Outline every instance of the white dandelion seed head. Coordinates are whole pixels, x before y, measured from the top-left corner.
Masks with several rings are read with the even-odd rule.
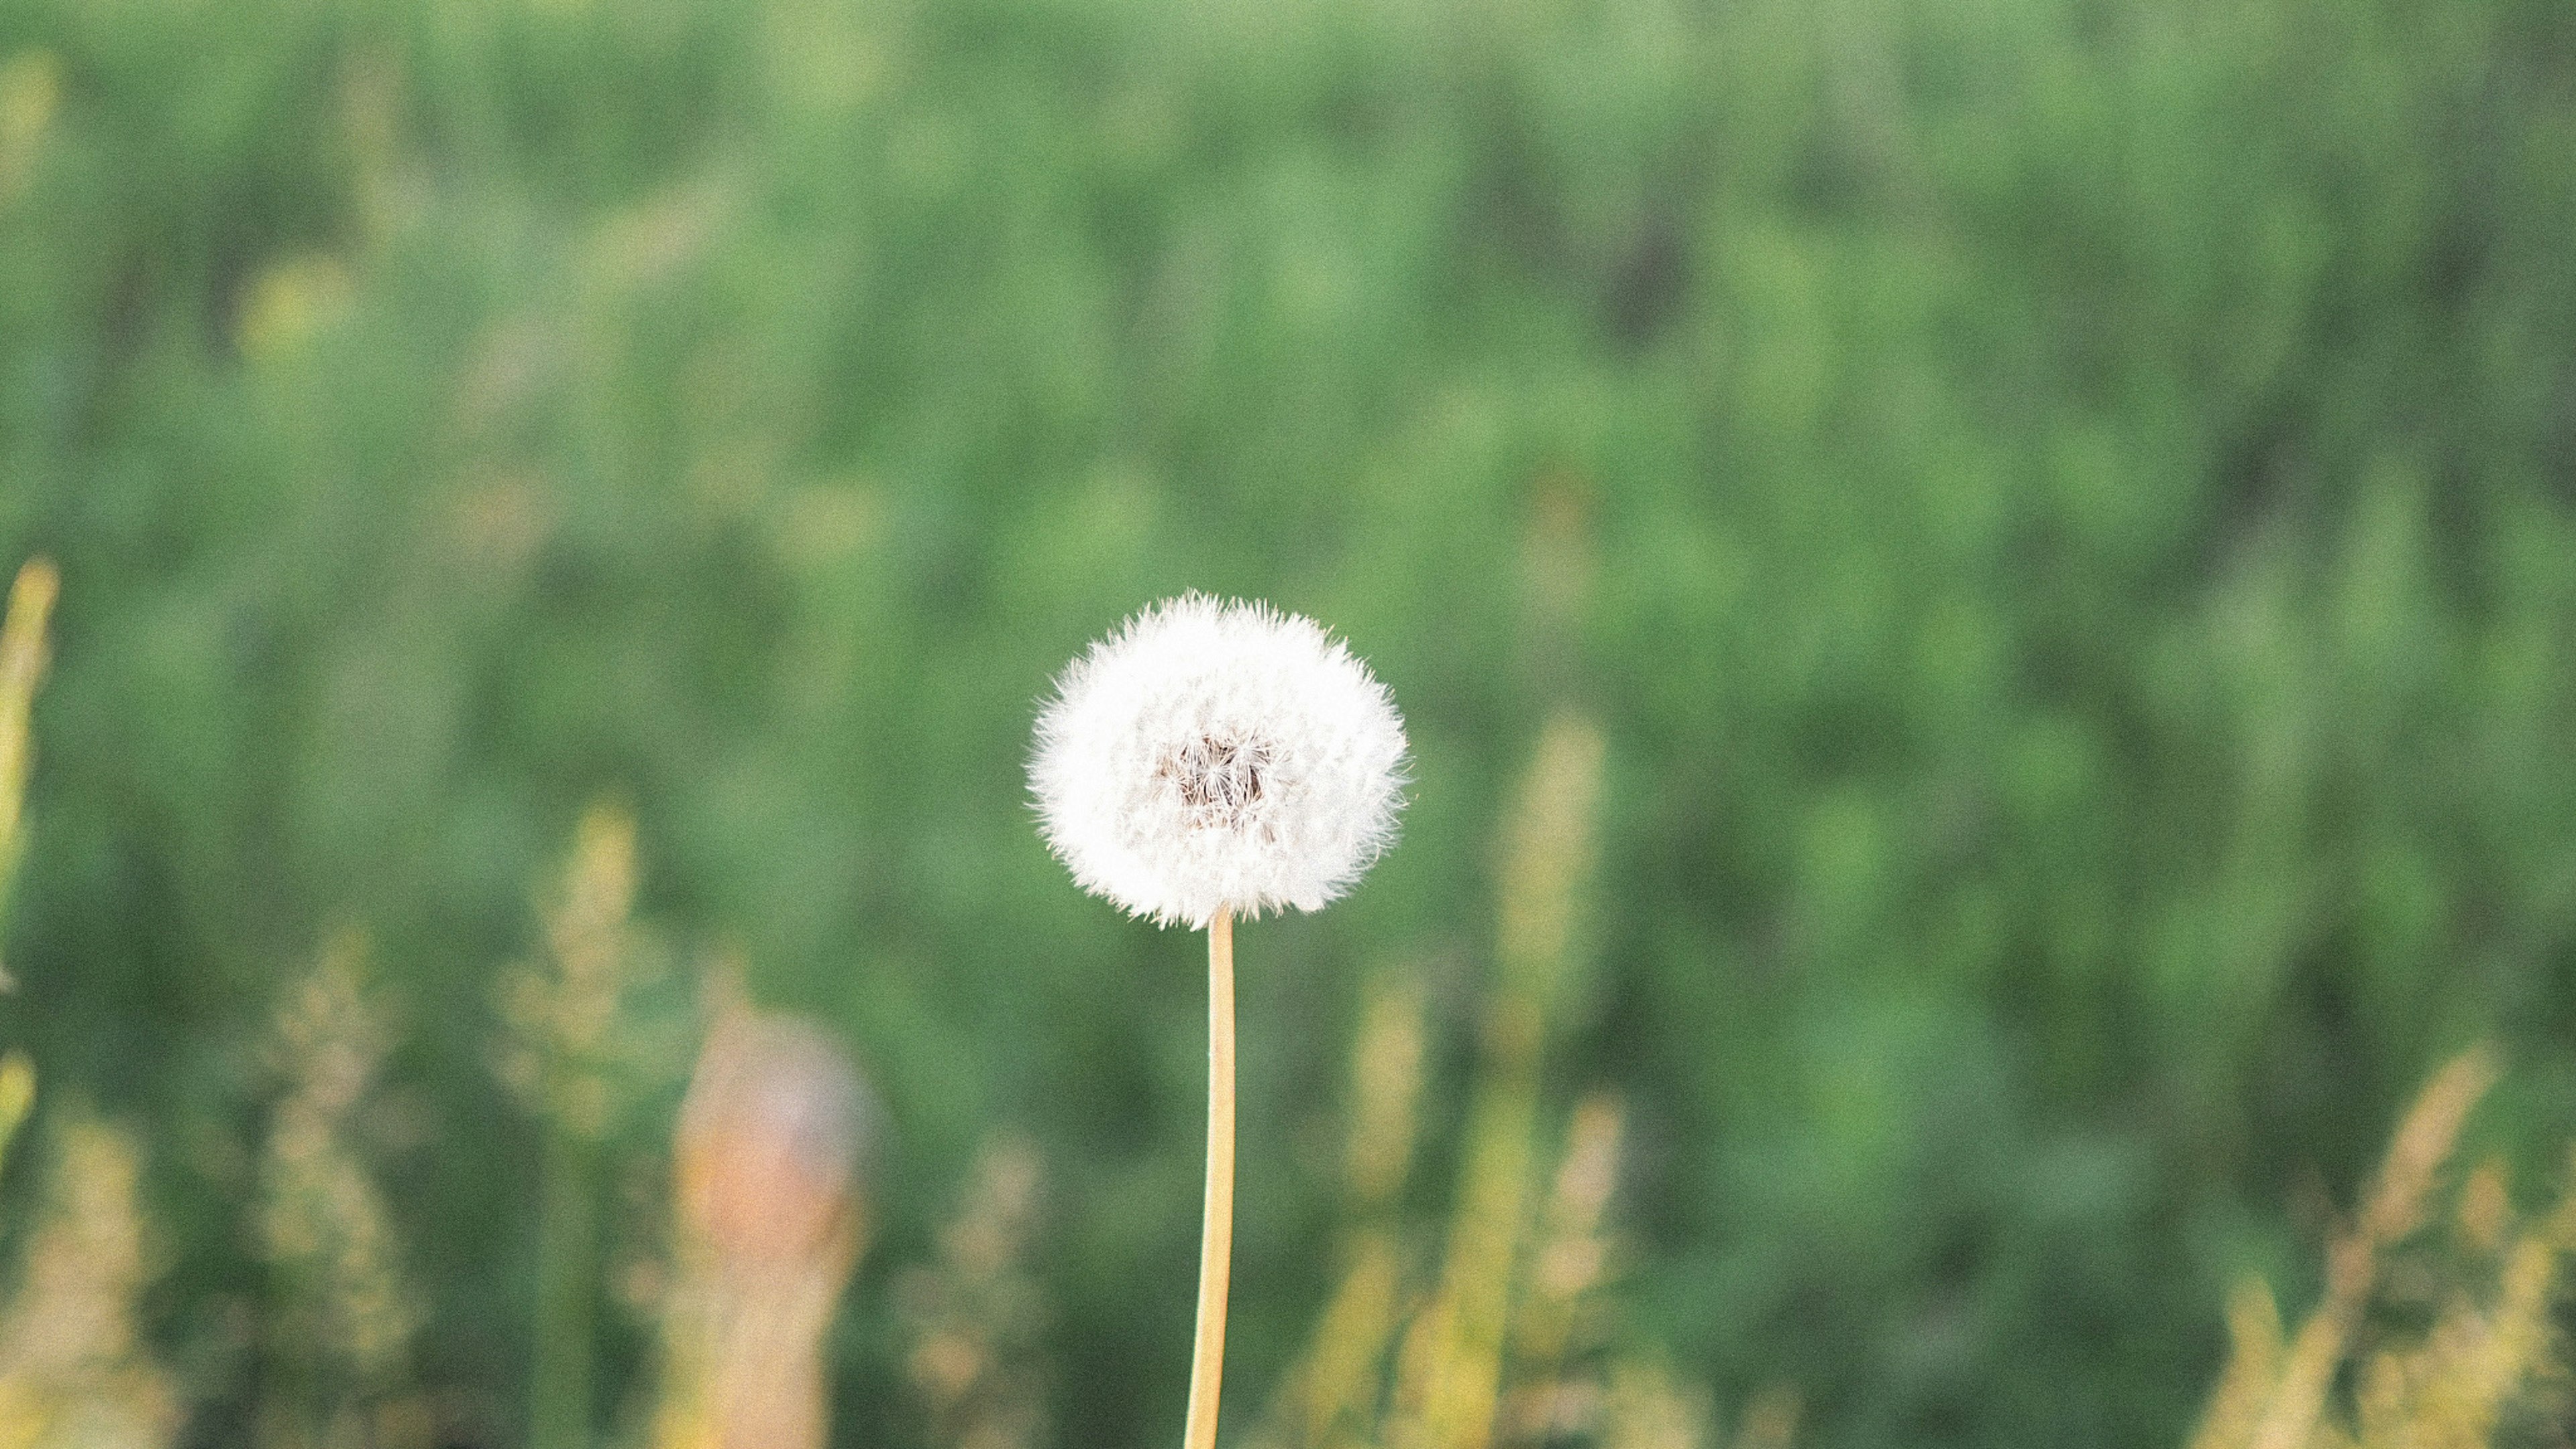
[[[1285,909],[1316,910],[1347,891],[1393,840],[1405,749],[1403,727],[1386,688],[1322,625],[1268,606],[1190,594],[1150,606],[1069,666],[1039,716],[1030,779],[1046,841],[1084,889],[1158,924],[1206,925],[1220,909],[1245,918]]]

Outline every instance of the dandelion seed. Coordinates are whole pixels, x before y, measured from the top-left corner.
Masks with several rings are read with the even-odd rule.
[[[1149,607],[1069,667],[1040,716],[1030,777],[1046,840],[1083,888],[1160,925],[1183,923],[1209,931],[1209,1119],[1199,1296],[1184,1449],[1210,1449],[1215,1443],[1230,1262],[1234,1136],[1233,919],[1292,909],[1316,910],[1347,891],[1392,841],[1406,744],[1389,692],[1346,647],[1315,622],[1261,605],[1190,594]]]

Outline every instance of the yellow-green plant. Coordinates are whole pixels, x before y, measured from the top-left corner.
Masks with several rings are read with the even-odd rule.
[[[1537,1145],[1540,1076],[1547,1033],[1577,983],[1579,930],[1593,863],[1604,744],[1597,726],[1576,714],[1563,714],[1544,730],[1505,828],[1496,941],[1497,972],[1481,1026],[1481,1068],[1467,1123],[1465,1153],[1438,1289],[1400,1345],[1387,1443],[1394,1449],[1479,1449],[1491,1439],[1498,1408],[1511,1301],[1526,1237]]]
[[[153,1276],[144,1217],[137,1197],[143,1154],[132,1138],[82,1111],[52,1113],[53,1160],[19,1285],[0,1321],[0,1449],[157,1449],[172,1442],[181,1414],[174,1387],[141,1338],[136,1321],[136,1301]]]
[[[2322,1296],[2295,1334],[2286,1335],[2272,1292],[2259,1278],[2240,1283],[2228,1308],[2231,1353],[2192,1442],[2193,1449],[2479,1449],[2504,1444],[2517,1415],[2537,1416],[2566,1385],[2569,1369],[2551,1316],[2566,1257],[2576,1250],[2576,1157],[2554,1206],[2516,1223],[2499,1163],[2467,1175],[2446,1235],[2426,1235],[2444,1168],[2452,1158],[2463,1124],[2497,1074],[2483,1047],[2454,1059],[2430,1080],[2406,1115],[2354,1221],[2330,1241]],[[2433,1310],[2421,1328],[2385,1325],[2370,1314],[2375,1299],[2392,1293],[2402,1265],[2417,1283],[2433,1284]]]
[[[1603,1345],[1611,1327],[1601,1291],[1615,1268],[1604,1219],[1616,1184],[1625,1120],[1624,1106],[1615,1098],[1598,1094],[1579,1103],[1568,1125],[1560,1164],[1534,1224],[1522,1291],[1513,1311],[1506,1380],[1515,1386],[1502,1402],[1495,1438],[1505,1443],[1546,1444],[1586,1425],[1601,1409],[1601,1387],[1587,1360]]]
[[[1400,1326],[1405,1269],[1399,1199],[1416,1145],[1425,1050],[1425,996],[1410,972],[1393,972],[1371,989],[1353,1054],[1349,1086],[1350,1118],[1344,1162],[1345,1223],[1340,1276],[1306,1351],[1285,1377],[1255,1441],[1259,1449],[1362,1444],[1373,1434],[1382,1390],[1381,1370],[1387,1346]]]
[[[144,1153],[131,1137],[82,1110],[55,1114],[52,1159],[19,1280],[0,1322],[0,1449],[155,1449],[170,1442],[179,1425],[179,1406],[171,1383],[139,1336],[135,1302],[153,1277],[138,1189]],[[39,558],[21,567],[0,626],[0,921],[25,841],[23,802],[33,755],[30,713],[49,660],[47,627],[60,582],[52,563]],[[34,1103],[36,1077],[29,1058],[15,1050],[0,1058],[0,1154],[13,1144]]]
[[[271,1279],[264,1310],[269,1368],[259,1428],[268,1449],[360,1449],[374,1441],[373,1422],[404,1382],[411,1340],[423,1318],[422,1303],[404,1276],[401,1241],[384,1197],[368,1168],[356,1118],[367,1100],[391,1033],[364,987],[365,939],[347,930],[329,940],[311,971],[291,986],[275,1015],[269,1051],[271,1069],[284,1084],[260,1152],[256,1239]]]
[[[33,701],[49,662],[48,622],[59,590],[59,576],[49,560],[35,559],[23,565],[10,590],[5,617],[0,617],[0,929],[6,926],[11,888],[24,847],[24,796],[33,761],[31,718]],[[32,1107],[35,1089],[34,1065],[23,1053],[13,1050],[0,1060],[0,1165]],[[0,968],[0,988],[8,983],[6,968]],[[5,109],[8,97],[0,93],[0,109]]]
[[[32,704],[49,662],[48,621],[59,590],[59,575],[50,561],[39,558],[23,565],[10,589],[6,617],[0,620],[0,927],[5,927],[11,885],[24,848],[23,805],[33,758],[31,718]],[[7,981],[5,968],[0,968],[0,984]]]
[[[10,1152],[34,1105],[36,1082],[33,1064],[24,1052],[13,1049],[0,1058],[0,1167],[10,1160]]]
[[[935,1449],[1034,1449],[1046,1433],[1045,1381],[1036,1340],[1045,1322],[1044,1299],[1026,1261],[1044,1191],[1044,1172],[1034,1147],[1017,1136],[1001,1135],[983,1145],[956,1213],[938,1234],[936,1258],[906,1270],[895,1283],[896,1306],[907,1335],[905,1371],[927,1421],[927,1442]]]
[[[580,1449],[589,1442],[593,1412],[592,1361],[600,1250],[599,1178],[604,1139],[627,1100],[648,1044],[632,1027],[632,996],[652,968],[630,919],[636,883],[636,829],[629,812],[602,804],[584,814],[552,898],[543,903],[544,955],[510,974],[502,989],[504,1043],[497,1065],[500,1075],[540,1123],[543,1137],[537,1228],[536,1300],[528,1430],[533,1449]]]
[[[1408,971],[1393,972],[1369,993],[1351,1066],[1341,1273],[1306,1348],[1285,1376],[1252,1440],[1256,1449],[1466,1449],[1579,1443],[1605,1449],[1699,1449],[1712,1443],[1706,1403],[1622,1327],[1615,1305],[1616,1245],[1610,1222],[1626,1120],[1621,1103],[1606,1094],[1584,1098],[1556,1129],[1541,1092],[1548,1039],[1583,986],[1585,922],[1605,746],[1597,726],[1569,712],[1545,728],[1504,830],[1495,982],[1482,1016],[1465,1148],[1445,1237],[1434,1257],[1414,1251],[1400,1205],[1418,1134],[1425,1048],[1424,995]],[[1795,1429],[1796,1397],[1778,1390],[1757,1400],[1736,1443],[1782,1449]]]

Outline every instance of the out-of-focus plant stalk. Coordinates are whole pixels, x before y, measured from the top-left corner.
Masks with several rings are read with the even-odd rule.
[[[1515,1386],[1503,1407],[1503,1439],[1545,1443],[1564,1431],[1583,1429],[1599,1418],[1595,1387],[1574,1373],[1572,1361],[1593,1323],[1597,1292],[1608,1274],[1611,1249],[1603,1234],[1604,1219],[1617,1180],[1625,1111],[1617,1099],[1597,1094],[1579,1103],[1571,1117],[1551,1190],[1535,1224],[1537,1230],[1509,1335],[1509,1380]]]
[[[1360,1444],[1373,1437],[1379,1373],[1387,1345],[1398,1327],[1404,1265],[1397,1211],[1418,1133],[1424,1050],[1425,997],[1419,982],[1407,974],[1392,974],[1371,991],[1354,1049],[1347,1092],[1350,1123],[1344,1163],[1346,1206],[1353,1220],[1342,1250],[1342,1274],[1303,1356],[1284,1378],[1276,1400],[1251,1439],[1255,1449],[1301,1449]]]
[[[32,702],[49,662],[48,622],[59,591],[59,575],[49,560],[38,558],[24,564],[12,585],[5,618],[0,618],[0,927],[5,927],[12,884],[22,847],[23,800],[33,757],[31,718]],[[35,1089],[34,1065],[22,1052],[12,1050],[0,1063],[0,1164],[32,1107]],[[0,989],[9,983],[5,968],[0,966]]]
[[[926,1415],[930,1449],[1032,1449],[1046,1438],[1045,1386],[1039,1346],[1046,1314],[1045,1298],[1027,1263],[1044,1189],[1044,1169],[1032,1145],[1005,1135],[983,1147],[955,1216],[938,1232],[936,1261],[909,1269],[895,1280],[896,1306],[907,1331],[906,1372]]]
[[[0,1323],[0,1449],[162,1449],[174,1440],[182,1416],[175,1389],[138,1329],[137,1300],[153,1278],[149,1227],[138,1202],[143,1154],[132,1137],[80,1111],[54,1113],[50,1166],[34,1232],[25,1245],[24,1267]]]
[[[530,1449],[582,1449],[589,1442],[593,1404],[593,1347],[600,1252],[599,1175],[602,1145],[618,1099],[620,1046],[615,1036],[627,992],[638,974],[629,924],[636,874],[634,821],[621,809],[598,805],[582,819],[555,904],[545,918],[547,960],[517,972],[506,985],[501,1007],[511,1033],[498,1069],[538,1119],[543,1131],[529,1412]]]
[[[30,179],[63,96],[63,66],[56,54],[42,49],[19,52],[0,61],[0,207],[14,201]]]
[[[59,575],[51,561],[39,557],[23,565],[11,587],[5,620],[0,620],[0,926],[6,926],[10,889],[23,848],[23,801],[33,758],[30,718],[33,701],[49,663],[48,621],[59,590]],[[0,987],[9,981],[4,967],[0,967]]]
[[[0,1059],[0,1166],[5,1166],[9,1153],[33,1106],[36,1089],[36,1076],[32,1062],[23,1051],[13,1049]]]
[[[2324,1294],[2296,1334],[2285,1343],[2270,1293],[2258,1281],[2239,1288],[2228,1318],[2234,1352],[2192,1441],[2193,1449],[2305,1449],[2353,1443],[2329,1403],[2338,1370],[2348,1357],[2386,1256],[2424,1222],[2438,1174],[2452,1154],[2468,1115],[2497,1077],[2492,1054],[2482,1045],[2458,1055],[2429,1081],[2406,1113],[2355,1221],[2329,1243]],[[2557,1260],[2576,1231],[2576,1209],[2563,1208],[2550,1224],[2525,1239],[2508,1259],[2494,1309],[2464,1305],[2438,1322],[2426,1347],[2412,1354],[2380,1353],[2361,1375],[2362,1444],[2371,1449],[2434,1444],[2484,1449],[2506,1393],[2526,1377],[2537,1355],[2539,1316]]]
[[[352,930],[333,935],[310,974],[290,986],[276,1012],[268,1057],[284,1089],[274,1108],[260,1160],[256,1241],[271,1278],[265,1322],[268,1359],[262,1375],[261,1442],[281,1448],[347,1449],[365,1442],[364,1422],[387,1405],[403,1379],[410,1342],[423,1316],[402,1270],[400,1235],[388,1205],[369,1171],[357,1119],[372,1095],[376,1070],[393,1037],[365,988],[366,938]]]
[[[531,1365],[530,1438],[531,1449],[582,1449],[589,1441],[592,1397],[595,1277],[598,1258],[596,1147],[576,1131],[549,1130],[541,1173],[536,1272],[535,1340]]]
[[[2419,1224],[2437,1172],[2448,1157],[2469,1112],[2497,1075],[2489,1052],[2477,1047],[2450,1062],[2426,1087],[2399,1128],[2357,1223],[2329,1247],[2326,1295],[2291,1344],[2277,1387],[2251,1438],[2253,1449],[2303,1449],[2320,1417],[2335,1367],[2342,1359],[2376,1273],[2380,1256]]]
[[[1505,830],[1497,939],[1497,982],[1482,1032],[1483,1070],[1467,1128],[1466,1160],[1439,1289],[1432,1304],[1408,1332],[1398,1365],[1397,1412],[1387,1437],[1395,1449],[1483,1449],[1493,1438],[1515,1275],[1530,1208],[1540,1076],[1547,1034],[1578,986],[1580,917],[1596,851],[1596,820],[1605,746],[1597,725],[1566,712],[1545,727]]]

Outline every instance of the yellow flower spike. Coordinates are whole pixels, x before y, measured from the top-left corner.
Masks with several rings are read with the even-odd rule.
[[[7,1151],[31,1111],[36,1091],[36,1074],[32,1062],[23,1051],[11,1050],[0,1061],[0,1163],[5,1163]]]
[[[48,622],[60,588],[59,573],[50,560],[38,557],[23,565],[10,589],[6,620],[0,620],[0,921],[5,921],[7,894],[22,848],[23,800],[33,759],[30,719],[33,699],[49,665]],[[0,990],[11,985],[4,967],[0,968]]]
[[[263,270],[243,292],[237,316],[236,342],[245,357],[263,358],[287,353],[336,319],[345,308],[353,288],[349,274],[341,262],[327,256],[311,255],[288,258]]]
[[[57,56],[46,50],[29,50],[0,63],[0,203],[5,203],[26,183],[59,108],[61,96],[61,66]]]

